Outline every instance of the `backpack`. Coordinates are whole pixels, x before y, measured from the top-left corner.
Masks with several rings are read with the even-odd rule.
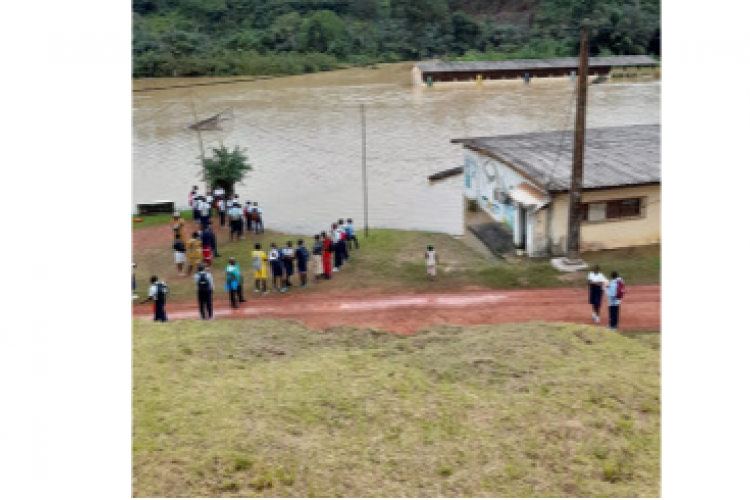
[[[209,282],[207,274],[205,272],[201,272],[200,274],[199,272],[199,278],[197,283],[198,287],[198,291],[203,292],[211,291],[210,290],[210,282]]]
[[[156,296],[156,300],[161,302],[165,302],[168,293],[168,289],[165,283],[157,283],[156,285],[157,289]]]
[[[623,299],[625,291],[625,286],[622,280],[618,280],[617,283],[616,296],[615,294],[616,299],[621,300]]]
[[[259,271],[262,269],[262,262],[261,258],[259,254],[254,254],[253,257],[252,263],[253,267],[254,270]]]
[[[257,208],[252,208],[250,214],[250,219],[254,221],[260,220],[259,219],[259,212],[258,214]]]

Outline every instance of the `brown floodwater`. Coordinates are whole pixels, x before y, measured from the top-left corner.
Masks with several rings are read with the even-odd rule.
[[[412,86],[411,64],[391,64],[374,69],[360,68],[340,71],[227,84],[133,92],[133,204],[167,199],[185,207],[191,185],[201,186],[198,136],[188,128],[196,116],[202,120],[227,109],[230,118],[221,124],[222,130],[201,133],[206,153],[221,144],[245,148],[254,169],[238,190],[242,201],[257,201],[263,208],[266,225],[281,231],[310,234],[328,228],[335,219],[351,217],[361,231],[363,219],[361,103],[365,103],[370,227],[424,230],[462,234],[462,180],[460,176],[432,185],[426,180],[430,174],[462,164],[462,148],[449,142],[452,138],[552,131],[573,128],[574,119],[573,82],[567,79],[539,79],[526,86],[520,81],[486,81],[480,86],[469,83],[440,83],[431,88]],[[617,80],[590,86],[587,127],[660,123],[660,81],[655,79]],[[178,79],[136,80],[133,89],[224,82],[227,78]]]

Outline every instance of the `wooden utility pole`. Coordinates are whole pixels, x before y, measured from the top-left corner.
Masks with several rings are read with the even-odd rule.
[[[582,219],[582,194],[585,142],[585,128],[588,76],[588,20],[583,20],[581,29],[580,48],[577,87],[577,104],[573,155],[572,176],[569,203],[569,210],[567,256],[568,263],[580,263],[580,230]]]
[[[369,238],[368,211],[369,213],[368,204],[367,169],[366,168],[366,125],[365,104],[362,102],[361,107],[362,142],[362,170],[363,188],[364,210],[364,220],[365,236]]]

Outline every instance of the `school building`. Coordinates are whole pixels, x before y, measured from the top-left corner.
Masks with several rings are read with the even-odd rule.
[[[571,131],[456,139],[450,141],[463,147],[464,194],[467,199],[476,201],[479,207],[497,223],[516,249],[523,250],[530,256],[560,255],[565,252],[568,221],[569,191],[571,180],[573,135]],[[659,243],[661,238],[661,204],[660,125],[635,125],[609,128],[587,129],[585,140],[583,192],[584,207],[581,234],[581,251],[621,248]]]

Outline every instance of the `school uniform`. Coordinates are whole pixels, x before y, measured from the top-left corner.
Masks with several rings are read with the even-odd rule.
[[[168,321],[167,315],[165,310],[166,298],[168,294],[168,286],[162,281],[158,281],[149,287],[149,298],[154,301],[154,317],[153,321],[159,321],[164,322]],[[164,294],[162,295],[158,294],[160,284],[164,289]]]
[[[341,245],[342,241],[341,239],[341,235],[338,229],[332,232],[333,243],[334,261],[334,270],[338,270],[343,264],[343,255],[341,251]]]
[[[426,261],[427,271],[428,275],[433,277],[436,276],[437,259],[437,255],[435,250],[428,250],[426,253]]]
[[[269,260],[271,268],[273,278],[279,277],[283,277],[283,267],[281,261],[281,255],[278,249],[271,249],[269,252]]]
[[[226,280],[225,289],[229,292],[231,305],[234,308],[238,308],[238,302],[245,302],[242,291],[242,279],[240,266],[228,264],[225,269],[226,273]]]
[[[220,225],[225,228],[226,222],[226,204],[225,200],[221,199],[220,199],[217,204],[220,220]]]
[[[609,306],[609,327],[613,329],[617,329],[619,325],[620,311],[621,299],[617,298],[618,283],[622,282],[622,278],[619,277],[610,281],[606,289]]]
[[[217,247],[217,243],[215,235],[213,231],[209,228],[205,229],[201,235],[202,243],[204,248],[208,247],[211,251],[214,257],[221,257],[218,253]]]
[[[185,245],[183,241],[178,239],[173,243],[174,256],[175,264],[184,264],[186,261],[186,249]]]
[[[601,273],[594,273],[593,271],[588,274],[589,288],[589,304],[598,310],[601,306],[603,292],[603,288],[606,284],[607,281],[605,276]]]
[[[264,229],[263,220],[262,216],[263,212],[262,208],[258,206],[253,206],[256,215],[255,224],[256,234],[260,234],[264,233]]]
[[[236,234],[241,236],[243,232],[242,211],[239,207],[232,207],[228,212],[229,217],[230,221],[230,234]]]
[[[286,247],[282,249],[282,261],[284,268],[286,279],[289,284],[290,277],[294,274],[294,262],[295,252],[293,248]]]
[[[246,228],[248,232],[252,230],[251,223],[250,211],[252,210],[252,206],[250,205],[246,205],[243,209],[243,214],[245,218],[247,227]]]
[[[192,203],[191,201],[191,206],[193,210],[193,220],[196,221],[200,220],[201,215],[200,212],[200,201],[198,198],[198,194],[196,193],[193,198]]]
[[[205,201],[201,201],[199,206],[201,219],[201,226],[203,230],[207,227],[210,220],[210,204]]]
[[[212,275],[205,271],[203,271],[195,274],[194,279],[196,285],[199,308],[202,319],[210,319],[213,317],[212,296],[214,288]]]

